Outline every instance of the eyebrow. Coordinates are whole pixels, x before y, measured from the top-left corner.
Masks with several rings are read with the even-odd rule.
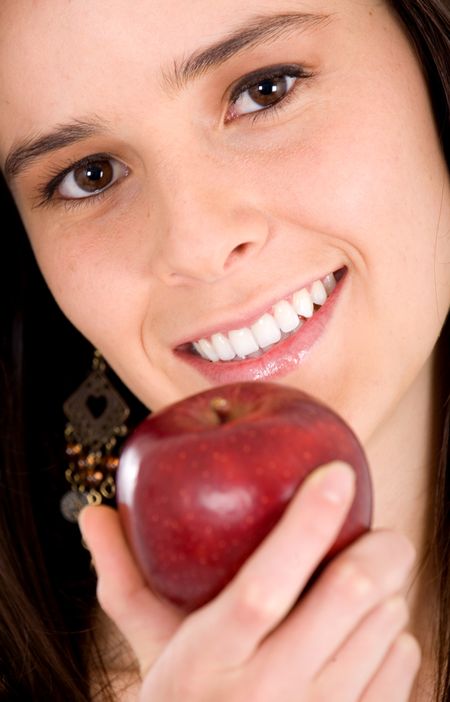
[[[276,40],[289,34],[317,26],[330,19],[330,15],[321,14],[301,13],[296,12],[271,15],[257,15],[216,43],[192,55],[180,63],[174,61],[172,71],[163,72],[164,82],[169,89],[181,90],[191,81],[199,77],[214,67],[217,67],[245,49],[253,48],[261,44]]]
[[[108,126],[94,117],[92,120],[79,120],[66,124],[59,125],[49,133],[35,137],[29,137],[10,151],[5,161],[4,172],[5,177],[8,182],[12,181],[22,171],[36,159],[50,152],[58,150],[100,134],[104,134]]]
[[[314,27],[330,19],[330,15],[303,13],[296,12],[271,15],[259,15],[252,18],[220,40],[208,47],[192,54],[181,62],[174,61],[172,69],[168,71],[163,71],[163,81],[166,88],[170,91],[183,89],[190,82],[203,75],[212,68],[217,67],[244,50],[270,42],[297,31]],[[34,161],[49,153],[104,133],[108,130],[108,125],[95,116],[91,119],[76,120],[70,123],[58,125],[48,134],[28,137],[18,145],[13,147],[7,156],[4,167],[4,174],[7,181],[11,182]]]

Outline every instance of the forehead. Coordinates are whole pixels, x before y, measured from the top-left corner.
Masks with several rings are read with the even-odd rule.
[[[354,12],[357,8],[365,10],[373,4],[370,0],[289,0],[195,0],[142,0],[135,2],[127,0],[3,0],[0,9],[0,157],[19,136],[48,128],[49,122],[64,122],[74,117],[101,111],[112,119],[129,104],[148,101],[148,95],[161,87],[162,76],[178,62],[206,45],[214,44],[236,28],[257,17],[283,13],[328,14]]]
[[[29,121],[35,126],[46,122],[46,115],[55,113],[59,109],[69,112],[81,103],[92,104],[97,96],[105,98],[109,88],[132,76],[135,83],[143,83],[152,78],[153,69],[169,58],[171,46],[182,52],[190,40],[188,28],[184,33],[178,30],[179,22],[170,21],[170,11],[176,15],[176,7],[185,4],[168,1],[160,2],[130,2],[126,0],[96,0],[92,2],[81,0],[7,0],[0,13],[0,100],[7,111],[13,107],[24,122]],[[194,6],[202,3],[192,0]]]
[[[244,4],[239,0],[193,0],[171,0],[131,2],[126,0],[37,0],[31,3],[27,0],[2,0],[0,11],[0,50],[9,65],[16,65],[18,70],[27,66],[28,72],[21,78],[26,78],[30,71],[35,74],[52,66],[59,78],[64,75],[68,80],[76,71],[105,72],[112,63],[116,69],[118,63],[140,67],[145,56],[147,65],[169,62],[175,53],[179,55],[197,48],[200,42],[212,42],[219,38],[230,28],[252,15],[280,12],[320,12],[321,2],[289,2],[250,0]],[[45,75],[46,80],[51,81],[52,75]],[[2,71],[2,86],[6,74]]]

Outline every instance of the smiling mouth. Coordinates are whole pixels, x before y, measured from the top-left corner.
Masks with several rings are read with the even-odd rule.
[[[178,350],[187,351],[194,355],[212,363],[231,363],[248,359],[255,359],[262,356],[278,344],[296,333],[313,318],[315,314],[325,303],[346,271],[344,267],[313,282],[309,287],[305,287],[295,292],[287,298],[281,300],[276,303],[250,326],[231,330],[227,332],[217,332],[208,338],[204,338],[182,345]]]

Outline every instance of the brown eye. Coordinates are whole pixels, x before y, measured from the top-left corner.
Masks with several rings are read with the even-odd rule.
[[[93,162],[85,166],[75,169],[73,177],[76,184],[87,193],[92,193],[103,189],[112,183],[113,175],[113,169],[111,163],[104,159],[103,161]]]
[[[261,111],[272,107],[283,100],[290,92],[298,79],[297,77],[285,74],[281,75],[271,76],[264,77],[258,80],[241,92],[233,102],[231,112],[234,117]]]
[[[270,78],[259,81],[258,84],[250,88],[248,92],[249,97],[258,105],[262,107],[266,107],[275,103],[286,95],[289,89],[287,76],[280,76],[282,77]]]
[[[87,159],[72,168],[64,177],[59,184],[57,190],[60,197],[64,199],[79,199],[91,197],[105,190],[115,183],[120,178],[129,174],[126,166],[118,161],[112,158],[101,157],[97,158],[93,157],[92,160]]]

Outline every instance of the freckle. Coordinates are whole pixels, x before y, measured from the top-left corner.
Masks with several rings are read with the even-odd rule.
[[[251,447],[249,445],[245,444],[242,449],[243,453],[248,454],[252,453],[251,452]]]
[[[270,501],[268,496],[267,495],[263,495],[261,498],[261,503],[265,505],[267,505]]]
[[[187,455],[185,451],[180,451],[179,453],[178,451],[177,458],[181,461],[185,461],[187,457]]]

